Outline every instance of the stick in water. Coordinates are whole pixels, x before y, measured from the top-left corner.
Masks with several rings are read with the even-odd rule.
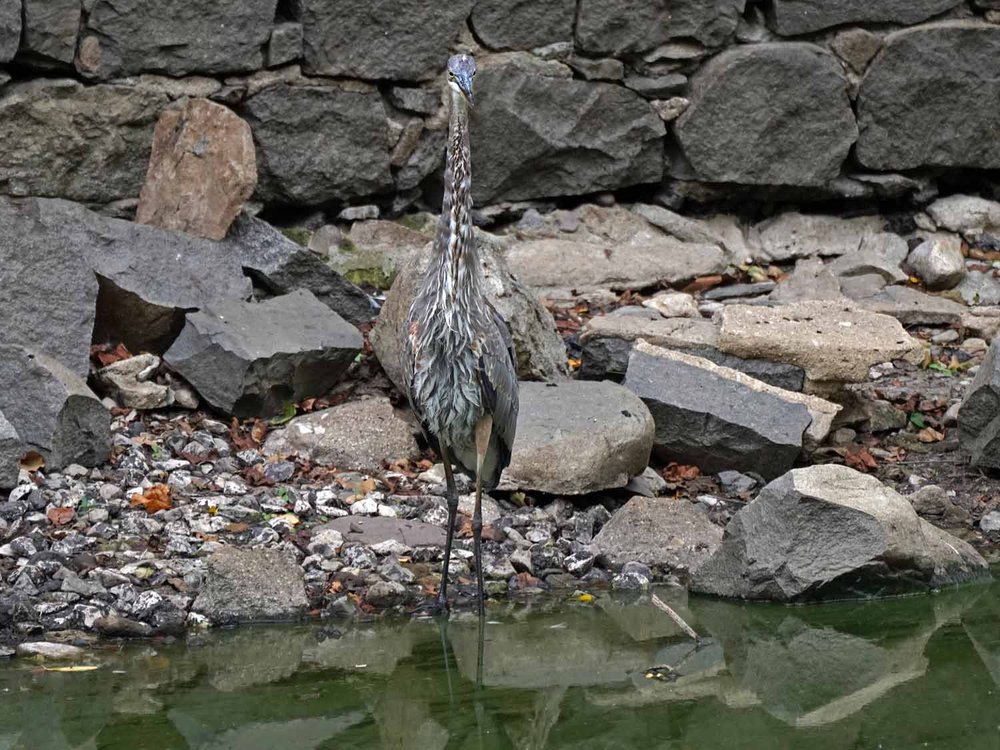
[[[664,612],[680,627],[682,631],[696,642],[699,642],[699,637],[695,631],[668,605],[653,593],[652,598],[652,604],[656,607]]]

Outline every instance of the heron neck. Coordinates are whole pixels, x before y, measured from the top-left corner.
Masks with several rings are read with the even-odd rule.
[[[468,122],[468,110],[464,97],[452,91],[451,109],[444,181],[444,191],[441,216],[439,222],[435,244],[436,264],[441,275],[440,280],[442,287],[449,292],[453,301],[456,296],[477,291],[481,284],[481,270],[473,236],[471,181],[471,155]]]

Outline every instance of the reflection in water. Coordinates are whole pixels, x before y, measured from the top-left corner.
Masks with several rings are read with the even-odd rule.
[[[493,610],[485,632],[483,683],[476,687],[478,629],[475,617],[456,616],[443,630],[433,621],[392,621],[373,625],[254,628],[208,633],[202,645],[148,643],[105,647],[92,656],[98,671],[68,674],[39,671],[20,659],[0,667],[0,750],[72,749],[241,750],[363,748],[442,750],[449,748],[870,748],[1000,748],[1000,585],[970,587],[930,597],[803,607],[742,605],[662,594],[708,639],[697,649],[645,598],[603,599],[594,604],[506,606]],[[662,666],[666,680],[645,677],[651,666]]]

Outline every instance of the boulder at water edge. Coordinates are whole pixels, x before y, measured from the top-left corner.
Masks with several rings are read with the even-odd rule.
[[[971,546],[919,518],[906,499],[874,478],[840,465],[823,465],[790,471],[762,489],[756,500],[741,509],[727,526],[721,547],[695,574],[691,587],[693,591],[735,598],[783,601],[879,596],[925,591],[945,585],[990,578],[988,564]]]
[[[216,624],[233,624],[241,622],[293,620],[302,615],[308,605],[306,597],[302,569],[281,550],[227,548],[221,549],[208,558],[208,568],[204,585],[193,605],[193,610],[207,616]]]
[[[972,465],[978,466],[1000,468],[1000,339],[996,339],[991,346],[960,407],[958,414],[961,444],[970,453]]]

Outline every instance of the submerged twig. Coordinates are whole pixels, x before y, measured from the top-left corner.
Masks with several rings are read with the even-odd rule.
[[[664,612],[680,627],[682,631],[697,643],[701,642],[699,637],[695,631],[685,622],[683,618],[657,596],[654,593],[651,598],[652,604],[659,609]]]

